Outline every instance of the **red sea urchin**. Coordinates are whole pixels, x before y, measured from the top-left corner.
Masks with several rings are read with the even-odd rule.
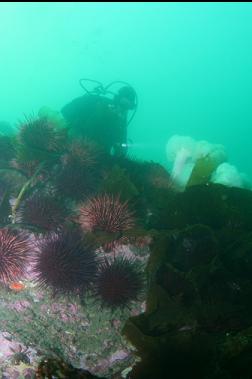
[[[27,235],[14,231],[10,230],[6,228],[2,228],[0,231],[0,280],[5,283],[7,283],[18,280],[25,273],[26,265],[30,256],[30,252],[31,248]]]
[[[38,285],[42,288],[51,288],[55,294],[60,294],[83,293],[83,291],[87,290],[94,280],[97,272],[97,261],[95,253],[91,245],[81,237],[78,231],[64,231],[58,234],[53,234],[48,236],[42,240],[39,246],[39,252],[35,259],[34,266],[34,271]]]
[[[100,147],[93,142],[94,141],[90,141],[87,139],[76,139],[71,142],[71,143],[68,149],[68,151],[63,157],[63,161],[65,164],[70,163],[77,160],[83,165],[87,167],[92,167],[97,166],[98,162],[100,163],[101,159],[104,158],[104,154]]]
[[[131,302],[137,300],[143,288],[143,273],[139,265],[135,260],[127,258],[123,256],[114,258],[112,261],[105,260],[100,267],[95,286],[95,292],[96,296],[101,302],[103,306],[113,309],[118,308],[123,308],[129,306]]]
[[[113,233],[122,232],[131,229],[134,225],[134,220],[133,213],[128,208],[128,202],[121,202],[119,196],[115,197],[110,195],[105,194],[90,199],[85,203],[82,204],[79,209],[79,221],[81,228],[85,231],[104,231],[109,233]]]

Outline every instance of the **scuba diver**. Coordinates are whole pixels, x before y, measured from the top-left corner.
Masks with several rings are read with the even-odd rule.
[[[72,135],[76,137],[85,137],[103,146],[106,151],[117,156],[125,156],[127,153],[127,127],[132,120],[137,110],[137,96],[135,90],[127,83],[119,81],[113,82],[104,87],[100,82],[88,79],[80,79],[80,84],[86,93],[82,96],[75,99],[63,107],[61,111],[64,117],[68,123],[71,129]],[[98,84],[95,88],[90,91],[85,87],[86,82]],[[110,89],[118,84],[122,85],[116,93]]]

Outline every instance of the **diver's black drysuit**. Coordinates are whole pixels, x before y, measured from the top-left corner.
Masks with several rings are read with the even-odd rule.
[[[73,100],[62,108],[62,114],[68,123],[71,130],[71,134],[76,137],[85,137],[96,142],[110,153],[113,147],[115,155],[123,155],[126,153],[127,137],[127,112],[122,110],[116,106],[113,100],[101,95],[91,94],[86,94]]]

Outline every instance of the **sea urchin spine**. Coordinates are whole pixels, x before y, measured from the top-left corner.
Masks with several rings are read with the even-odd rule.
[[[51,288],[55,294],[83,293],[91,284],[95,278],[97,270],[97,260],[92,246],[83,239],[77,231],[64,231],[58,234],[53,234],[48,236],[41,241],[39,248],[39,252],[35,259],[34,270],[38,285],[43,288]]]
[[[106,260],[101,264],[95,287],[95,293],[97,298],[101,300],[102,306],[107,307],[112,309],[128,307],[132,301],[136,301],[138,298],[143,288],[143,273],[138,263],[132,259],[128,259],[123,256],[114,258],[112,261]]]
[[[26,265],[27,265],[30,254],[31,247],[27,235],[10,230],[6,228],[2,228],[4,229],[0,229],[0,280],[5,283],[7,283],[18,280],[21,276],[25,274]]]
[[[104,231],[110,233],[122,232],[131,229],[134,225],[134,220],[133,213],[128,208],[128,203],[120,200],[119,196],[115,197],[110,195],[105,194],[90,199],[85,203],[80,206],[79,211],[79,221],[80,225],[84,231]]]
[[[36,192],[24,201],[18,213],[19,222],[29,225],[33,226],[43,231],[47,231],[56,230],[62,227],[67,217],[68,213],[63,200],[59,198],[52,194],[46,193]]]

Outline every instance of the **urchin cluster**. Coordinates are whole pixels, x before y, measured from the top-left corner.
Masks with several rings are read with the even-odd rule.
[[[28,236],[26,234],[10,230],[7,228],[2,228],[0,231],[0,280],[5,283],[8,283],[12,281],[16,281],[25,274],[26,267],[31,253],[31,246],[29,242]]]
[[[115,197],[111,195],[105,194],[94,197],[90,199],[85,203],[81,204],[79,208],[79,221],[81,228],[85,231],[104,231],[109,233],[113,233],[126,231],[130,229],[134,226],[134,217],[133,212],[129,210],[128,203],[127,201],[123,202],[120,200],[119,196]]]
[[[40,242],[38,248],[38,253],[34,259],[34,271],[37,283],[42,288],[51,288],[54,294],[79,294],[85,292],[93,282],[96,276],[98,263],[96,255],[92,246],[80,235],[78,231],[62,231],[61,233],[49,235]]]
[[[128,259],[122,255],[121,257],[117,257],[110,261],[106,259],[101,265],[100,267],[95,286],[95,295],[101,302],[102,306],[112,309],[129,307],[131,302],[138,300],[139,296],[142,291],[144,282],[142,270],[137,261],[133,259]]]
[[[62,227],[68,214],[68,212],[65,206],[64,201],[54,195],[48,193],[36,192],[34,194],[26,199],[21,206],[18,216],[19,222],[29,225],[34,226],[45,231],[57,230]]]

